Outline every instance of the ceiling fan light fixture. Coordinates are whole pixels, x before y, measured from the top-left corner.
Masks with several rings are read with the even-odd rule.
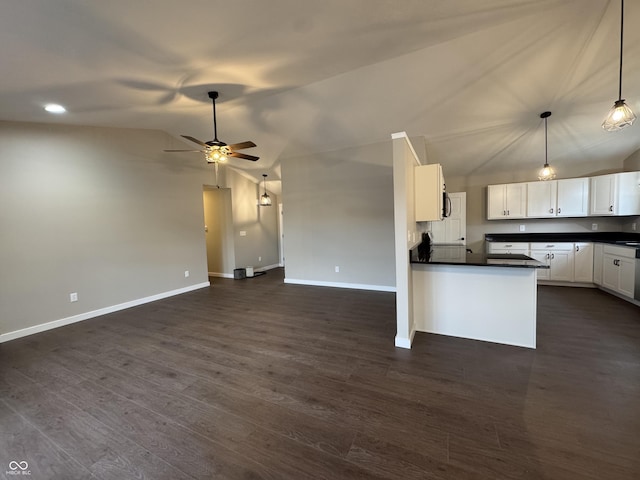
[[[622,97],[622,77],[623,55],[623,42],[624,20],[624,0],[621,0],[620,38],[619,77],[619,95],[613,106],[602,124],[602,128],[606,131],[612,132],[621,130],[632,125],[636,118],[636,116]]]
[[[549,165],[548,160],[548,150],[547,119],[551,116],[551,112],[547,111],[540,114],[540,118],[544,119],[545,133],[545,162],[542,169],[539,171],[538,178],[541,181],[553,180],[556,176],[554,169]]]
[[[271,206],[272,202],[270,197],[267,193],[266,188],[266,179],[267,175],[263,173],[264,191],[263,195],[261,195],[259,205],[262,206]]]

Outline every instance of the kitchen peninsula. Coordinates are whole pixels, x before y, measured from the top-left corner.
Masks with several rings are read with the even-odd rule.
[[[415,331],[447,335],[531,348],[536,348],[536,320],[537,298],[536,273],[539,268],[549,268],[544,264],[524,255],[487,254],[469,253],[464,246],[433,246],[428,248],[421,244],[410,250],[410,257],[413,285],[413,318]]]

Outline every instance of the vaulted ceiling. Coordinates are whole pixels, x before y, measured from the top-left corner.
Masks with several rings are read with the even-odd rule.
[[[600,124],[618,94],[620,1],[597,0],[209,0],[133,2],[129,0],[90,2],[83,0],[31,0],[0,3],[0,119],[7,120],[158,129],[208,140],[212,137],[211,104],[206,92],[218,89],[218,134],[228,144],[251,139],[259,146],[247,152],[262,157],[256,164],[235,159],[231,163],[258,179],[264,171],[278,178],[282,158],[389,140],[392,132],[405,131],[411,136],[424,136],[429,162],[442,162],[448,175],[475,175],[511,169],[536,171],[544,157],[544,137],[540,111],[549,110],[549,157],[562,177],[563,165],[624,158],[640,147],[640,123],[616,134],[604,132]],[[640,7],[640,2],[626,1],[623,95],[636,114],[640,114]],[[66,105],[68,114],[53,117],[41,108],[51,102]],[[158,149],[180,147],[177,141]]]

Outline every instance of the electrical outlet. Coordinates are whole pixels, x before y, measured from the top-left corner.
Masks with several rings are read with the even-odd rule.
[[[520,225],[519,226],[519,231],[521,232],[525,232],[525,228],[526,228],[524,224]]]
[[[339,266],[335,266],[335,273],[339,273],[340,272],[340,268]]]
[[[187,278],[191,275],[190,274],[189,270],[185,270],[184,273],[184,277]]]
[[[636,231],[637,227],[637,225],[634,221],[634,223],[632,223],[631,227],[633,231]]]
[[[70,298],[70,302],[77,302],[78,300],[78,293],[76,292],[72,292],[74,293],[70,293],[69,298]]]
[[[247,232],[245,231],[240,231],[239,234],[241,236],[246,236],[247,234]]]
[[[261,262],[262,258],[261,256],[258,256],[258,261]]]
[[[592,230],[594,231],[598,230],[598,224],[596,223],[592,223]]]

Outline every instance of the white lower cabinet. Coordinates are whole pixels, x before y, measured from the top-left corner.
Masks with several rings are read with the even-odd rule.
[[[574,282],[591,283],[594,281],[594,246],[592,243],[584,242],[574,243]]]
[[[604,245],[599,243],[594,245],[593,268],[593,283],[597,285],[602,285],[603,278],[603,265]]]
[[[487,249],[487,253],[496,254],[519,254],[528,255],[529,251],[529,243],[521,242],[490,242]]]
[[[542,269],[538,271],[538,280],[544,280],[570,282],[574,282],[574,243],[531,243],[529,256],[551,267],[547,270]]]
[[[630,298],[634,298],[635,278],[635,249],[629,248],[605,245],[603,252],[602,286]]]

